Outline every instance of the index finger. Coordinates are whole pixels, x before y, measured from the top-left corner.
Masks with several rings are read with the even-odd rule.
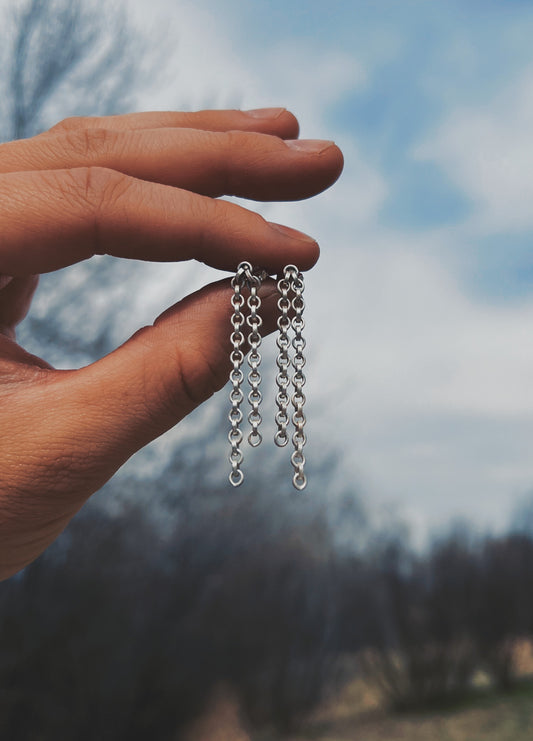
[[[170,186],[140,180],[107,168],[92,167],[61,170],[13,173],[0,176],[0,273],[16,276],[48,272],[89,258],[96,253],[132,259],[156,261],[175,261],[196,259],[221,270],[234,270],[241,261],[247,259],[274,273],[290,262],[303,270],[308,269],[318,260],[318,245],[312,238],[294,230],[269,223],[258,214],[240,206]]]

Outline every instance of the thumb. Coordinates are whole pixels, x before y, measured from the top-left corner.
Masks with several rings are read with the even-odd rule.
[[[117,458],[117,467],[137,450],[173,426],[225,384],[229,376],[230,367],[231,303],[232,290],[229,280],[224,280],[207,286],[168,309],[150,326],[142,328],[123,345],[99,361],[76,372],[72,379],[84,404],[84,426],[88,434],[92,431],[100,437],[99,451]],[[261,332],[266,335],[276,328],[278,294],[274,280],[267,280],[259,291],[262,303],[259,313],[263,321]],[[102,435],[106,441],[102,449]]]
[[[19,358],[5,360],[7,392],[2,410],[2,429],[6,429],[2,462],[3,483],[0,489],[0,579],[16,572],[43,551],[61,531],[87,498],[104,484],[133,453],[171,427],[222,386],[229,376],[231,288],[227,280],[204,288],[164,312],[152,326],[141,329],[125,344],[98,362],[77,371],[35,370],[35,363],[17,385],[10,376],[22,366]],[[261,288],[263,332],[271,332],[276,326],[277,293],[272,281]]]

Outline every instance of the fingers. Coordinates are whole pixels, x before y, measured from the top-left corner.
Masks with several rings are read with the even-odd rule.
[[[243,120],[266,121],[271,130],[273,121],[284,121],[284,134],[294,129],[295,119],[280,109],[257,116],[234,111],[187,114],[148,114],[113,119],[117,128],[89,129],[66,123],[45,137],[2,145],[2,166],[9,171],[0,177],[0,226],[3,234],[0,249],[0,272],[20,276],[53,270],[100,253],[145,260],[176,260],[196,258],[218,268],[233,270],[241,259],[250,259],[273,272],[289,261],[304,269],[311,267],[319,256],[316,242],[292,231],[278,229],[251,212],[227,203],[220,204],[202,196],[234,195],[265,200],[291,200],[312,196],[332,184],[342,170],[342,154],[331,142],[285,141],[277,136],[235,130],[218,132],[186,128],[130,129],[134,122],[185,123],[208,126],[243,125]]]
[[[299,126],[296,117],[284,108],[265,108],[250,111],[230,110],[207,110],[195,112],[148,112],[102,117],[73,117],[65,119],[53,127],[45,134],[94,128],[123,131],[138,129],[173,128],[191,128],[209,131],[228,131],[232,130],[253,131],[270,134],[283,138],[298,138]]]
[[[229,375],[231,297],[232,290],[227,280],[206,287],[177,304],[160,316],[152,326],[143,328],[121,347],[103,359],[71,375],[67,386],[69,395],[78,400],[79,408],[83,410],[83,420],[78,420],[81,439],[88,435],[98,436],[99,445],[107,441],[101,454],[105,456],[118,456],[121,461],[175,424],[224,385]],[[275,330],[278,294],[273,280],[261,288],[262,304],[260,312],[263,322],[261,331],[263,336]],[[93,443],[85,438],[84,443],[91,450]]]
[[[290,229],[271,224],[257,214],[232,203],[213,199],[168,186],[142,181],[102,167],[8,174],[0,177],[0,220],[2,239],[0,246],[0,273],[17,276],[47,272],[104,253],[120,257],[144,260],[165,261],[196,259],[218,269],[234,270],[240,261],[246,259],[264,267],[271,273],[279,272],[285,264],[293,263],[303,270],[309,269],[318,259],[319,247],[312,238]]]
[[[110,168],[141,179],[179,187],[209,196],[232,195],[259,200],[292,200],[310,197],[330,186],[339,176],[343,163],[341,151],[330,141],[286,140],[264,134],[235,131],[221,133],[184,129],[161,128],[129,131],[118,131],[103,129],[84,129],[49,136],[45,144],[37,138],[11,143],[4,148],[0,166],[4,172],[66,169],[93,166]]]

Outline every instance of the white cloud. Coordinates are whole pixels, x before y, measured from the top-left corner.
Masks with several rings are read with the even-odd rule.
[[[150,5],[150,18],[155,29],[169,28],[176,37],[167,70],[162,73],[162,80],[168,79],[168,84],[146,91],[142,102],[157,108],[164,108],[179,102],[188,109],[227,107],[251,108],[284,104],[301,117],[314,136],[320,135],[324,111],[347,92],[364,85],[366,78],[364,69],[354,56],[332,48],[320,49],[308,41],[276,42],[269,47],[257,46],[245,59],[239,49],[238,24],[232,22],[231,5],[217,6],[209,2],[190,2],[183,0],[178,4],[167,0],[154,0]],[[130,6],[141,25],[146,25],[147,0],[138,0]]]
[[[444,121],[414,152],[417,158],[436,162],[444,169],[457,186],[469,196],[477,207],[471,225],[483,233],[505,230],[510,232],[533,228],[533,68],[529,68],[484,106],[460,108],[451,113]]]
[[[403,504],[422,513],[424,521],[436,523],[453,512],[469,514],[478,522],[502,522],[513,494],[528,489],[533,478],[533,463],[528,446],[533,434],[533,348],[527,340],[533,322],[533,303],[497,308],[466,298],[438,258],[422,254],[421,245],[392,236],[371,239],[365,243],[324,254],[323,265],[309,277],[309,319],[315,356],[310,368],[311,394],[327,392],[327,405],[320,425],[325,438],[335,439],[347,450],[346,465],[354,465],[367,490],[379,500],[400,498]]]
[[[213,13],[205,3],[169,0],[137,0],[128,4],[128,10],[149,38],[160,38],[163,48],[168,51],[154,85],[143,91],[142,102],[144,107],[164,110],[177,108],[189,110],[238,106],[245,91],[254,88],[254,77],[248,71],[234,47],[231,36],[226,27],[227,15],[219,16]]]

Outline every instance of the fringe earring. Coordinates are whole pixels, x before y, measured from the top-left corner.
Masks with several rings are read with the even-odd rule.
[[[231,426],[228,436],[231,447],[229,458],[231,469],[229,480],[234,487],[240,486],[245,478],[241,467],[244,457],[242,449],[243,435],[241,427],[244,417],[241,406],[244,401],[243,385],[245,379],[243,369],[245,358],[243,347],[246,341],[249,348],[246,359],[249,367],[247,378],[250,389],[247,398],[250,408],[247,418],[251,428],[247,440],[252,447],[256,447],[263,441],[259,428],[262,421],[260,406],[262,401],[260,364],[261,356],[259,350],[262,340],[260,329],[262,325],[260,314],[261,300],[258,293],[263,281],[268,275],[265,270],[253,267],[249,262],[241,262],[231,282],[233,289],[232,299],[231,336],[232,349],[230,357],[233,367],[230,373],[231,390],[230,395],[231,408],[228,416]],[[303,449],[306,443],[304,405],[306,400],[303,390],[306,380],[303,370],[305,363],[304,351],[306,343],[303,337],[304,285],[303,274],[293,265],[287,265],[278,279],[277,284],[279,293],[278,306],[280,313],[278,317],[276,395],[277,412],[274,418],[278,429],[273,440],[278,447],[285,447],[289,442],[288,426],[291,421],[293,426],[291,463],[294,471],[292,481],[295,488],[300,491],[306,487],[307,479],[304,472],[305,460]],[[250,294],[246,300],[242,290],[247,290]],[[293,413],[289,417],[289,407],[292,403]],[[246,324],[249,330],[245,338]]]

